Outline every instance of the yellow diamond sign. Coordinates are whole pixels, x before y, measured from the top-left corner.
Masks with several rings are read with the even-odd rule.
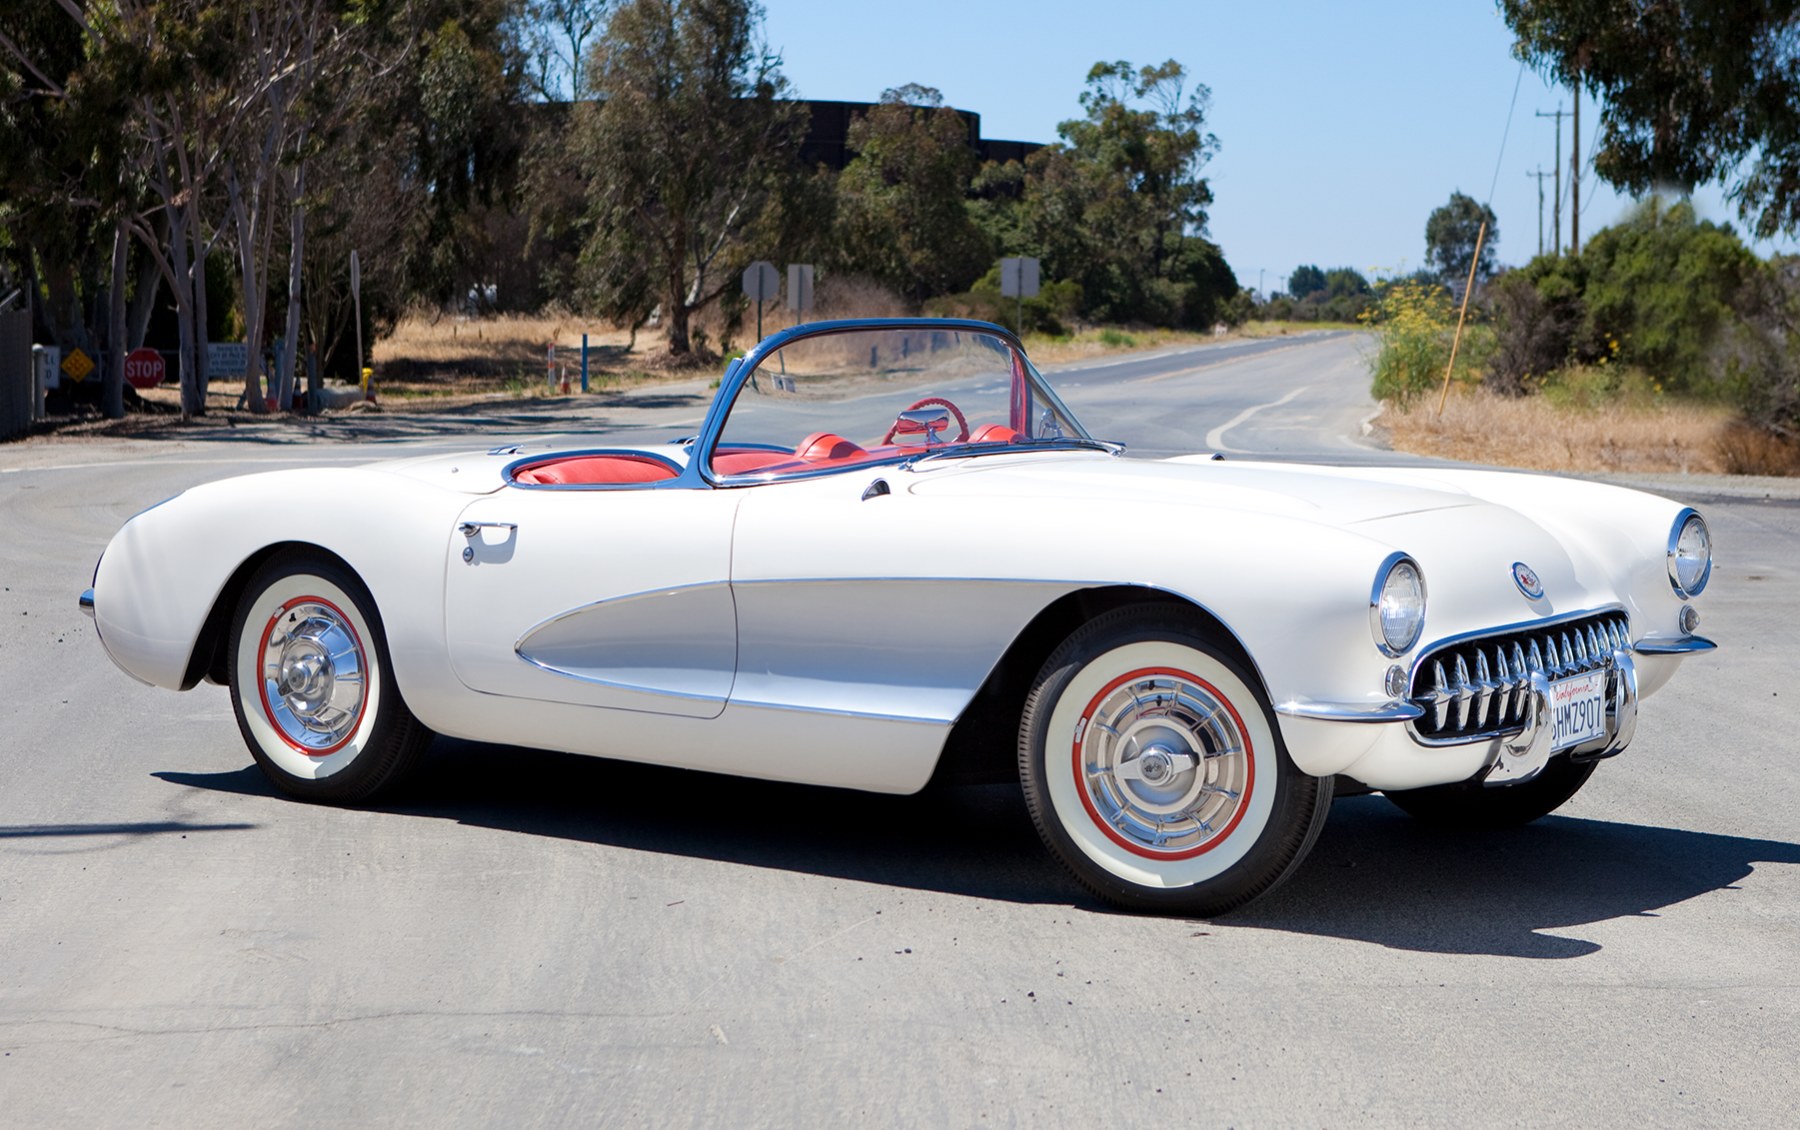
[[[64,358],[61,364],[61,370],[77,383],[83,381],[95,368],[94,362],[78,347],[71,350]]]

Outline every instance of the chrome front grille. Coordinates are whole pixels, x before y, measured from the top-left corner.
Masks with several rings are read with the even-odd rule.
[[[1525,723],[1530,675],[1539,671],[1552,681],[1608,667],[1613,651],[1630,651],[1629,621],[1624,611],[1609,611],[1546,624],[1529,625],[1446,642],[1426,653],[1414,667],[1410,701],[1425,712],[1410,725],[1415,737],[1427,744],[1459,743],[1519,731]]]

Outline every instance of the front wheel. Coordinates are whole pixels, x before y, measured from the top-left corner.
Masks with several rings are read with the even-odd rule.
[[[253,756],[278,789],[302,799],[351,803],[368,801],[397,782],[419,759],[432,736],[403,703],[391,669],[384,632],[368,590],[350,570],[322,555],[284,552],[263,565],[249,583],[238,606],[230,640],[232,700],[239,727]]]
[[[1101,615],[1074,632],[1045,663],[1026,702],[1019,742],[1021,779],[1030,813],[1045,843],[1089,890],[1120,907],[1211,917],[1230,911],[1273,889],[1298,866],[1322,828],[1330,807],[1333,779],[1309,777],[1293,765],[1254,677],[1214,642],[1203,622],[1189,612],[1128,608]]]
[[[1429,823],[1447,827],[1488,830],[1519,826],[1547,815],[1572,798],[1593,773],[1596,761],[1573,762],[1564,756],[1550,760],[1536,776],[1518,784],[1487,786],[1477,781],[1384,792],[1386,798],[1410,815]]]

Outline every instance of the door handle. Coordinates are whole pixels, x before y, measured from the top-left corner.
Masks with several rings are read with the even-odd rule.
[[[464,521],[459,524],[458,530],[465,538],[474,539],[483,528],[504,529],[510,533],[517,531],[517,524],[508,522],[494,521]]]

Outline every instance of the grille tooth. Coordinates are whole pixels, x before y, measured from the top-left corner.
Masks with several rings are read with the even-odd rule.
[[[1528,655],[1528,668],[1530,672],[1542,673],[1547,671],[1537,639],[1532,639]]]
[[[1515,639],[1512,645],[1512,662],[1514,699],[1513,704],[1514,720],[1522,718],[1525,705],[1525,697],[1524,692],[1528,685],[1528,671],[1525,652],[1521,643]]]
[[[1571,644],[1569,634],[1565,632],[1561,634],[1562,673],[1573,673],[1577,668],[1575,657]]]
[[[1511,683],[1512,675],[1508,666],[1504,644],[1496,646],[1495,650],[1498,691],[1498,698],[1495,717],[1497,723],[1504,723],[1507,719],[1507,714],[1510,703],[1512,687]]]
[[[1585,669],[1588,665],[1588,649],[1582,632],[1578,629],[1574,634],[1574,653],[1573,660],[1576,666]],[[1565,634],[1565,650],[1568,638]]]
[[[1434,693],[1434,714],[1435,728],[1440,731],[1444,730],[1448,717],[1450,694],[1445,669],[1441,660],[1433,663]]]
[[[1464,657],[1460,653],[1455,657],[1453,687],[1456,698],[1456,726],[1458,730],[1467,730],[1469,715],[1474,692],[1470,684],[1469,671]]]
[[[1477,729],[1486,726],[1488,711],[1495,687],[1491,679],[1491,672],[1485,651],[1476,650],[1476,658],[1475,677],[1477,693],[1475,708]]]
[[[1591,625],[1588,629],[1589,649],[1589,655],[1595,664],[1599,665],[1605,654],[1606,650],[1598,631]]]

